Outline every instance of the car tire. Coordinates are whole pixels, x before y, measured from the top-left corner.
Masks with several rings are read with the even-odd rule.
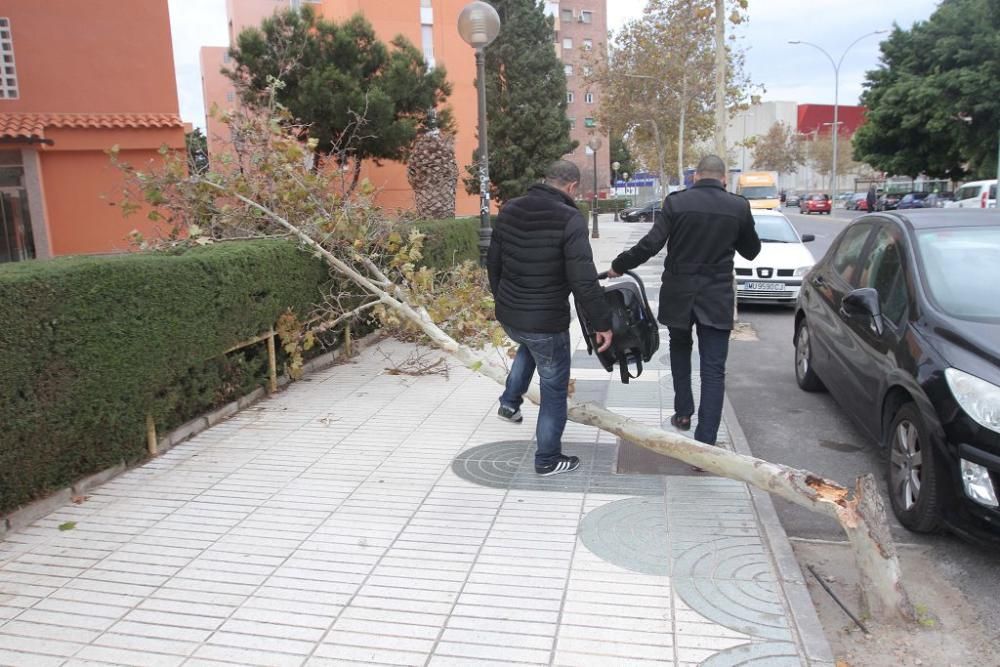
[[[907,402],[897,409],[886,434],[888,457],[888,491],[893,512],[902,525],[913,532],[930,533],[938,531],[942,524],[940,505],[939,488],[932,444],[921,414],[915,403]]]
[[[802,319],[796,329],[795,336],[795,376],[799,387],[803,390],[809,392],[818,392],[823,391],[825,387],[820,379],[813,370],[811,335],[806,320]]]

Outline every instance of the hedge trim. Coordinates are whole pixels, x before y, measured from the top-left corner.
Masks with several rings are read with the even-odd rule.
[[[145,457],[145,414],[153,414],[159,430],[169,430],[265,383],[267,358],[262,344],[223,357],[224,351],[269,329],[288,307],[304,319],[333,283],[326,265],[287,240],[260,240],[217,244],[180,253],[141,253],[110,257],[76,257],[0,265],[0,425],[0,514],[123,461],[131,464]],[[414,226],[426,234],[423,264],[436,268],[478,258],[478,219],[415,222]]]

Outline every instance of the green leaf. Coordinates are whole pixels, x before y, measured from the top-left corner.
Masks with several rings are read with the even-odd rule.
[[[69,521],[63,523],[58,526],[58,530],[63,532],[75,529],[78,523]]]

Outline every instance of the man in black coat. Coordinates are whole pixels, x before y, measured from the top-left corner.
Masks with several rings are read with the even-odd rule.
[[[873,182],[870,186],[866,196],[866,202],[867,208],[865,209],[869,212],[875,211],[875,207],[877,202],[877,196],[875,184]]]
[[[694,185],[688,190],[670,194],[664,201],[661,214],[652,228],[633,248],[620,254],[612,263],[611,276],[619,275],[647,261],[667,245],[668,250],[660,295],[658,320],[669,328],[671,370],[675,396],[671,423],[680,430],[690,429],[694,406],[691,384],[692,325],[697,327],[701,370],[701,396],[695,440],[715,445],[721,418],[729,337],[734,324],[734,252],[750,260],[759,254],[761,245],[747,199],[724,190],[725,166],[720,157],[708,156],[699,161]]]
[[[580,170],[569,161],[555,161],[547,170],[544,182],[532,186],[525,196],[508,201],[501,210],[493,231],[487,259],[490,287],[495,299],[496,316],[511,339],[520,344],[499,403],[498,417],[519,424],[523,419],[519,409],[536,368],[540,377],[541,402],[536,428],[535,472],[541,476],[573,471],[580,465],[579,457],[562,455],[561,440],[567,418],[567,399],[571,357],[569,333],[570,313],[568,297],[572,293],[594,327],[600,351],[611,345],[611,315],[598,280],[588,236],[587,221],[576,207],[573,198],[580,182]]]

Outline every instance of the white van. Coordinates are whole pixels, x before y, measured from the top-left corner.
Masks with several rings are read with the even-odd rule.
[[[949,207],[980,208],[997,208],[997,180],[993,179],[966,183],[956,190],[954,202],[950,202]]]

